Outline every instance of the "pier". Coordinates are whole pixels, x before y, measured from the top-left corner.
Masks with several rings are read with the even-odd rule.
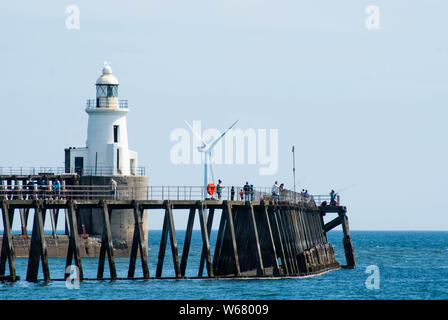
[[[0,206],[3,224],[0,260],[0,280],[16,281],[15,256],[28,257],[26,280],[31,282],[57,280],[51,277],[48,256],[65,257],[67,266],[77,265],[79,280],[85,280],[82,264],[83,256],[98,257],[97,279],[103,279],[107,261],[111,280],[118,280],[114,256],[129,256],[128,279],[133,279],[139,258],[144,279],[164,279],[166,248],[169,240],[175,279],[204,278],[277,277],[293,277],[317,274],[339,268],[332,245],[328,243],[326,232],[341,224],[344,235],[343,241],[348,268],[354,268],[356,263],[345,207],[333,199],[328,206],[329,196],[310,196],[282,189],[272,195],[271,188],[228,186],[218,194],[207,190],[211,169],[212,148],[238,121],[236,121],[209,145],[204,142],[198,151],[204,153],[204,183],[202,187],[190,186],[150,186],[145,169],[138,166],[138,153],[130,149],[127,132],[128,101],[119,99],[118,92],[119,83],[109,63],[105,63],[95,83],[96,99],[89,99],[84,110],[88,115],[86,146],[64,148],[64,167],[53,168],[49,167],[24,168],[0,167]],[[148,261],[148,224],[155,210],[164,211],[164,218],[157,261]],[[198,272],[192,275],[186,274],[194,221],[198,217],[202,240],[202,250]],[[184,246],[180,257],[173,214],[173,210],[182,210],[188,216]],[[213,220],[221,214],[216,242],[210,245],[210,236]],[[22,234],[13,236],[12,228],[18,212]],[[64,237],[57,234],[57,225],[62,216],[65,224]],[[323,216],[335,211],[339,216],[325,225]],[[52,231],[51,236],[46,236],[44,230],[45,223],[49,218]],[[150,264],[156,264],[155,275],[149,275]],[[28,221],[32,216],[32,233],[28,235]]]
[[[326,200],[329,196],[316,196],[304,200],[301,195],[286,191],[281,199],[276,199],[260,189],[255,189],[253,201],[226,200],[232,195],[223,194],[224,200],[208,200],[190,199],[203,193],[200,187],[152,187],[153,196],[161,200],[136,200],[131,198],[135,191],[121,190],[129,199],[113,199],[109,189],[91,188],[78,191],[75,186],[66,185],[65,193],[57,195],[51,193],[41,194],[24,193],[18,183],[9,185],[1,184],[0,204],[3,222],[3,235],[0,262],[0,280],[16,281],[20,276],[16,274],[14,243],[11,227],[13,223],[15,210],[19,212],[22,228],[25,232],[25,239],[29,244],[28,263],[26,280],[31,282],[52,280],[48,260],[48,238],[44,233],[45,220],[49,218],[53,229],[57,224],[59,213],[63,212],[68,242],[66,249],[66,266],[74,265],[78,266],[80,280],[87,280],[83,275],[81,245],[84,231],[79,226],[80,211],[84,209],[96,209],[100,214],[103,226],[96,279],[118,280],[114,256],[114,247],[111,230],[111,220],[115,212],[125,209],[133,211],[134,225],[132,245],[129,256],[128,279],[133,279],[139,258],[144,279],[162,279],[166,261],[166,247],[170,240],[172,266],[176,279],[266,277],[294,277],[318,274],[339,268],[340,264],[336,261],[333,246],[328,242],[326,233],[341,224],[344,236],[343,241],[347,264],[343,267],[354,268],[356,264],[352,240],[350,236],[346,206],[321,206],[320,202]],[[148,239],[142,227],[145,217],[151,219],[151,210],[164,210],[164,219],[157,261],[148,261]],[[193,225],[196,216],[199,220],[202,240],[202,252],[198,274],[186,275]],[[189,213],[184,243],[180,256],[173,216],[174,209]],[[219,212],[221,215],[214,253],[210,244],[211,225]],[[26,233],[28,214],[34,214],[31,238]],[[333,211],[338,217],[325,224],[323,216]],[[150,275],[148,266],[153,263],[157,265],[155,274]],[[107,259],[110,278],[103,277]],[[150,196],[151,187],[147,187],[147,195]],[[39,264],[43,273],[39,278]],[[19,181],[11,178],[2,181]],[[5,273],[8,264],[9,274]]]

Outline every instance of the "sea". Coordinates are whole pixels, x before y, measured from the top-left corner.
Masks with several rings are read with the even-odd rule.
[[[190,300],[377,300],[437,300],[448,299],[448,231],[351,231],[357,262],[356,269],[341,269],[328,272],[317,276],[301,278],[266,279],[255,279],[153,280],[83,281],[78,284],[74,281],[56,281],[32,283],[26,281],[27,258],[16,258],[16,270],[21,279],[14,283],[0,282],[0,300]],[[194,231],[187,265],[186,276],[197,276],[202,246],[200,231]],[[149,258],[150,276],[155,275],[161,231],[149,230]],[[328,241],[334,245],[337,259],[341,264],[345,264],[345,259],[341,231],[335,230],[328,233]],[[64,279],[65,258],[49,258],[51,278]],[[82,258],[84,277],[89,278],[96,278],[98,258]],[[163,276],[174,276],[173,264],[170,246],[168,242],[164,263]],[[126,277],[129,263],[129,258],[116,258],[118,277]],[[177,231],[179,255],[181,254],[185,231]],[[140,260],[137,260],[136,276],[142,276]],[[212,230],[211,239],[212,246],[218,232]],[[109,275],[107,261],[105,267],[105,278]]]

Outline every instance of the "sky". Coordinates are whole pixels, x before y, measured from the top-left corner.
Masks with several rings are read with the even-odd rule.
[[[341,203],[347,206],[351,230],[448,230],[448,213],[445,209],[448,171],[447,119],[448,83],[448,44],[446,40],[448,3],[442,0],[412,1],[347,0],[343,1],[232,0],[148,1],[74,1],[4,1],[0,3],[0,90],[1,106],[0,167],[64,166],[64,148],[71,146],[84,147],[86,142],[88,114],[84,111],[85,101],[95,97],[95,84],[105,61],[109,61],[114,73],[120,82],[119,97],[129,101],[128,127],[129,147],[139,153],[139,166],[145,166],[150,185],[201,185],[203,178],[201,164],[174,164],[169,155],[175,143],[169,139],[172,132],[179,128],[188,129],[183,121],[201,121],[202,129],[213,128],[223,130],[236,120],[239,129],[278,130],[278,169],[274,174],[260,175],[260,164],[223,164],[214,166],[215,175],[227,185],[242,185],[246,180],[258,187],[270,187],[275,179],[293,189],[291,145],[296,147],[296,176],[298,189],[304,188],[313,194],[327,194],[332,189],[338,190],[352,186],[341,192]],[[79,28],[67,28],[67,8],[74,4],[79,10]],[[365,27],[372,15],[366,11],[369,6],[377,7],[377,29]],[[149,227],[160,228],[162,219],[159,215]],[[178,215],[179,226],[186,224],[186,215]]]

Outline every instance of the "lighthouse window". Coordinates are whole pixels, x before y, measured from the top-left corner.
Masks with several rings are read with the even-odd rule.
[[[107,88],[107,96],[110,97],[117,97],[118,95],[118,86],[114,85],[108,85]]]
[[[105,97],[107,92],[107,86],[105,85],[97,85],[97,93],[96,91],[97,97]]]
[[[118,133],[119,127],[118,125],[114,125],[113,127],[114,139],[114,143],[117,143],[118,141]]]

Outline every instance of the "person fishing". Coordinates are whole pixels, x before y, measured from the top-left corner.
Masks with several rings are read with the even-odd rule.
[[[330,193],[330,205],[333,206],[337,206],[336,195],[338,194],[332,189]]]

